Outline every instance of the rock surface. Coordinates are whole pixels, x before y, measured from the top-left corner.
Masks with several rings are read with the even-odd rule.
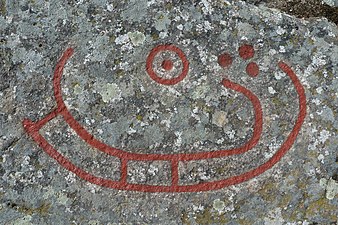
[[[0,170],[0,224],[333,224],[337,224],[338,162],[337,148],[338,144],[338,31],[334,5],[336,1],[327,2],[333,15],[328,16],[308,14],[305,20],[268,7],[291,8],[291,1],[237,1],[225,0],[177,1],[149,1],[141,0],[119,1],[100,0],[90,1],[79,0],[67,1],[2,1],[0,3]],[[53,85],[53,73],[61,56],[71,47],[75,51],[64,67],[60,87],[65,105],[78,123],[99,141],[133,154],[189,154],[200,153],[204,156],[220,149],[233,149],[244,145],[255,134],[259,108],[252,95],[259,99],[262,112],[262,131],[256,144],[245,153],[229,156],[178,162],[178,184],[184,186],[205,184],[209,191],[176,193],[174,188],[164,192],[151,192],[120,190],[93,184],[69,171],[48,155],[46,145],[39,146],[25,130],[22,123],[26,117],[31,121],[39,121],[57,108]],[[117,156],[107,154],[88,144],[60,114],[43,125],[38,131],[56,150],[80,168],[95,176],[115,181],[122,179],[122,160]],[[130,184],[168,186],[173,184],[171,160],[140,160],[134,159],[127,162],[126,182]],[[266,163],[275,156],[290,137],[297,136],[282,159],[261,174],[238,184],[215,188],[209,182],[231,179]],[[303,123],[299,123],[301,102],[294,80],[283,71],[280,62],[287,64],[295,73],[305,91],[306,99],[306,113]],[[157,46],[175,46],[160,51],[148,62]],[[233,83],[242,86],[241,92],[235,90]],[[234,82],[227,86],[220,83],[224,80]],[[299,124],[300,132],[294,132]]]

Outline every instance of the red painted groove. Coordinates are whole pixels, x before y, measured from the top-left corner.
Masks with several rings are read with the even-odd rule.
[[[177,188],[178,187],[179,179],[179,161],[177,160],[172,160],[171,163],[171,172],[172,182],[171,186],[173,186]]]
[[[226,53],[224,53],[218,56],[218,63],[221,67],[225,68],[230,67],[233,61],[233,60],[230,54]]]
[[[259,66],[254,62],[252,62],[248,64],[246,68],[246,71],[249,76],[253,77],[257,77],[259,74]]]
[[[122,158],[121,160],[120,158],[121,164],[121,169],[120,174],[121,172],[120,181],[123,184],[127,184],[128,168],[128,160]]]
[[[239,53],[240,57],[246,60],[251,58],[254,57],[255,52],[253,46],[251,45],[245,44],[241,46],[238,51],[239,51]]]
[[[173,65],[174,66],[172,61],[170,60],[164,60],[161,65],[164,70],[168,71],[173,69]]]
[[[68,49],[62,57],[57,66],[54,75],[54,91],[57,103],[57,109],[38,122],[35,123],[27,119],[22,122],[26,131],[38,144],[45,152],[53,158],[61,165],[81,178],[90,182],[101,186],[123,190],[129,190],[149,192],[193,192],[213,190],[222,188],[231,185],[240,183],[250,179],[266,171],[279,161],[291,147],[295,141],[306,116],[306,98],[304,89],[296,75],[288,65],[283,62],[278,63],[281,70],[283,70],[291,79],[297,92],[299,100],[299,112],[297,120],[291,132],[279,149],[268,161],[254,169],[239,175],[222,180],[190,185],[179,185],[178,162],[182,160],[197,160],[201,158],[196,158],[182,157],[188,154],[177,154],[176,157],[160,158],[164,155],[158,158],[151,154],[132,154],[114,148],[108,147],[105,144],[98,141],[83,128],[71,115],[65,105],[62,99],[60,82],[64,65],[73,52],[73,49]],[[120,181],[114,181],[97,177],[76,166],[61,154],[52,146],[45,139],[39,132],[40,128],[47,122],[59,114],[62,115],[68,124],[72,127],[81,138],[87,138],[86,142],[102,151],[112,153],[121,159],[121,177]],[[171,160],[172,164],[172,185],[168,186],[158,185],[130,184],[126,182],[127,170],[127,160]],[[245,88],[228,80],[223,80],[222,84],[226,87],[240,92],[248,97],[255,107],[255,111],[260,110],[260,112],[256,113],[255,118],[259,114],[258,120],[262,120],[262,115],[259,99]],[[255,139],[252,143],[258,142],[262,128],[259,123],[255,123],[255,131],[259,133],[258,137],[254,135]],[[212,153],[203,153],[207,158]],[[137,156],[142,156],[146,159],[141,158],[137,158]]]
[[[167,45],[160,45],[152,49],[147,58],[146,65],[146,70],[150,77],[155,81],[161,84],[166,85],[174,85],[178,83],[184,79],[187,75],[189,70],[189,62],[186,57],[183,51],[177,47],[173,45],[165,44]],[[180,74],[176,77],[168,79],[163,78],[159,77],[153,69],[153,62],[156,55],[162,51],[172,51],[176,53],[182,61],[183,67],[181,74]]]
[[[255,118],[254,131],[252,136],[247,143],[237,148],[217,150],[210,152],[191,153],[169,154],[144,154],[132,153],[106,145],[98,140],[91,134],[78,122],[75,119],[65,105],[62,96],[61,83],[62,73],[62,69],[66,63],[65,59],[70,58],[72,51],[67,50],[59,62],[54,74],[54,91],[56,100],[59,110],[58,110],[68,124],[80,137],[93,147],[103,152],[120,158],[124,158],[130,160],[180,160],[184,161],[205,159],[228,156],[230,155],[241,154],[250,150],[258,143],[262,132],[262,121],[263,115],[261,105],[259,99],[251,91],[240,85],[232,82],[231,81],[223,82],[224,87],[228,88],[241,93],[247,97],[251,102],[254,108]]]

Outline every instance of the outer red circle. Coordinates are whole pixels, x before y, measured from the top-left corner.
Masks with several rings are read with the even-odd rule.
[[[152,49],[147,58],[146,65],[146,70],[150,77],[155,81],[161,84],[166,85],[174,85],[178,83],[184,79],[187,75],[189,70],[189,62],[186,57],[183,51],[179,48],[174,45],[170,44],[167,44],[163,45],[159,45],[156,47]],[[182,61],[183,67],[182,71],[180,75],[176,77],[168,79],[163,78],[158,76],[153,69],[153,68],[152,64],[155,57],[160,51],[172,51],[176,53]]]

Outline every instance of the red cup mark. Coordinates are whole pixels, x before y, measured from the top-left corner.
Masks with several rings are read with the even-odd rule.
[[[230,67],[233,61],[233,60],[230,54],[226,53],[224,53],[218,56],[218,63],[221,67],[225,68]]]
[[[253,46],[251,45],[245,44],[241,46],[238,51],[239,51],[239,53],[240,57],[244,59],[245,60],[249,59],[254,57],[255,52]]]
[[[253,77],[257,77],[259,74],[259,66],[254,62],[252,62],[248,64],[246,68],[246,71],[249,76]]]
[[[183,51],[177,47],[173,45],[169,44],[164,44],[166,45],[160,45],[152,49],[148,56],[146,63],[146,70],[149,75],[152,79],[158,83],[165,85],[174,85],[178,83],[184,79],[187,75],[189,70],[189,63]],[[158,54],[163,51],[171,51],[177,54],[181,61],[182,61],[183,67],[182,71],[181,72],[178,76],[172,78],[168,78],[168,79],[160,77],[154,70],[153,66],[153,62],[157,54]],[[162,63],[162,68],[163,68],[167,71],[173,69],[173,63],[172,61],[164,60]]]
[[[279,68],[288,75],[291,80],[298,95],[299,107],[298,117],[292,130],[285,141],[271,158],[264,163],[244,173],[221,180],[206,182],[192,185],[188,184],[184,185],[179,183],[179,161],[186,161],[225,157],[236,154],[242,154],[256,146],[260,138],[262,131],[263,115],[261,105],[259,100],[251,91],[240,85],[226,79],[222,81],[222,85],[226,88],[239,92],[244,95],[252,102],[255,112],[255,122],[253,135],[251,139],[241,147],[231,149],[197,153],[163,154],[146,154],[132,153],[112,147],[98,140],[86,130],[80,123],[76,121],[63,101],[61,87],[61,80],[64,67],[67,61],[73,53],[73,49],[69,48],[63,55],[55,68],[53,81],[54,85],[54,94],[57,105],[56,109],[39,121],[33,122],[28,119],[23,120],[23,125],[25,130],[38,145],[49,155],[56,160],[59,164],[79,177],[94,184],[109,188],[124,190],[151,192],[196,192],[214,190],[227,186],[241,183],[259,175],[269,169],[279,161],[291,147],[295,141],[305,119],[306,115],[306,98],[304,89],[298,78],[291,68],[283,62],[278,63]],[[98,150],[114,156],[120,158],[121,164],[121,173],[120,180],[115,181],[95,176],[84,169],[77,166],[67,158],[58,152],[39,132],[42,127],[49,121],[57,116],[62,116],[67,123],[77,134],[81,138],[88,144]],[[142,161],[152,161],[156,160],[169,161],[171,164],[171,185],[168,186],[162,185],[132,184],[127,181],[128,174],[127,172],[129,160]],[[187,72],[188,63],[177,48],[171,45],[163,45],[156,48],[152,51],[148,60],[152,61],[152,54],[157,54],[158,51],[171,49],[178,52],[185,66]],[[160,81],[170,85],[173,81],[167,83],[161,79]],[[184,72],[180,79],[184,78]]]

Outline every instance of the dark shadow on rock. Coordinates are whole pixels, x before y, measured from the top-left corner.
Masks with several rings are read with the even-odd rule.
[[[282,10],[282,11],[300,18],[324,17],[330,21],[338,25],[338,7],[334,7],[326,4],[319,0],[246,0],[246,2],[256,5],[264,5],[268,7],[275,8]]]

